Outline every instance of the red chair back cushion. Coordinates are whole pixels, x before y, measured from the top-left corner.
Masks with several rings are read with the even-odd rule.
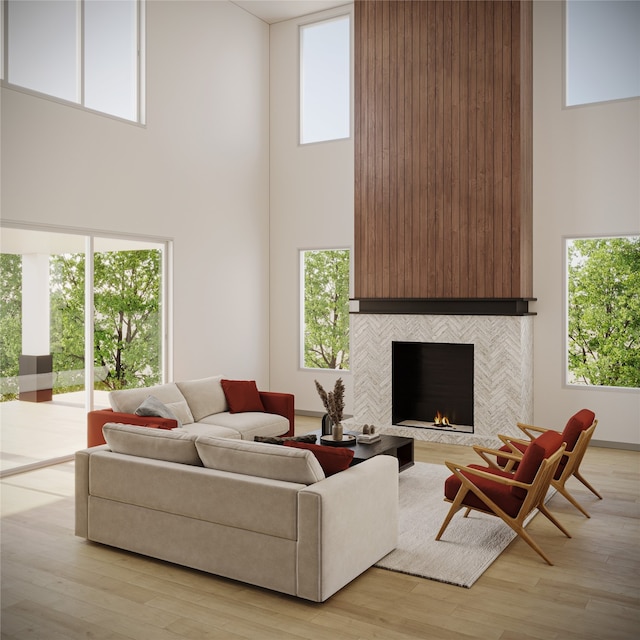
[[[528,445],[522,459],[514,476],[514,480],[528,484],[533,482],[543,460],[547,458],[554,453],[562,444],[562,435],[555,431],[549,430],[541,435]],[[526,490],[520,487],[511,487],[511,491],[513,495],[521,499],[525,498],[527,493]]]
[[[341,447],[333,447],[301,442],[288,440],[284,442],[284,446],[306,449],[311,450],[318,461],[327,477],[344,470],[350,466],[354,456],[354,450]]]
[[[566,445],[566,451],[572,451],[581,433],[590,427],[595,418],[595,414],[593,411],[586,409],[582,409],[571,417],[567,423],[562,433],[562,438]]]
[[[497,456],[496,462],[499,466],[504,467],[511,461],[507,457]],[[519,443],[513,442],[514,446],[521,452],[524,453],[528,445],[528,444]],[[511,454],[512,450],[509,445],[505,444],[498,450]],[[513,466],[514,471],[518,466],[517,461]]]

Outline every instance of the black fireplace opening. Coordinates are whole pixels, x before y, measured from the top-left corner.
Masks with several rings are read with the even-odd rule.
[[[452,429],[463,426],[466,433],[473,433],[474,415],[474,344],[431,343],[417,342],[399,342],[393,341],[392,346],[392,424],[439,429]]]

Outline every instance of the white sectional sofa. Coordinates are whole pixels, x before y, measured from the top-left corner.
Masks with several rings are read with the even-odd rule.
[[[328,477],[310,450],[243,440],[203,436],[179,429],[171,431],[108,423],[103,429],[108,444],[83,450],[76,453],[76,536],[314,601],[324,601],[395,548],[397,541],[398,507],[398,462],[393,456],[378,456]]]
[[[254,381],[226,380],[222,375],[200,379],[175,382],[144,388],[134,388],[109,392],[110,409],[90,411],[87,416],[87,447],[104,444],[102,429],[106,423],[115,422],[165,429],[180,427],[193,434],[239,439],[253,440],[254,436],[291,436],[294,432],[294,398],[293,394],[258,391]],[[139,415],[135,413],[150,396],[164,405],[169,412],[165,415]],[[235,407],[230,405],[227,395],[231,398]]]

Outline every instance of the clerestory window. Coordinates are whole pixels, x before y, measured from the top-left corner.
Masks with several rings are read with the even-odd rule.
[[[350,79],[351,74],[350,15],[340,17],[305,25],[300,28],[300,144],[342,139],[350,137]]]
[[[640,96],[640,2],[621,0],[566,0],[566,31],[565,35],[566,49],[566,105],[573,106],[636,97]]]
[[[6,5],[6,56],[3,77],[10,86],[19,87],[134,122],[143,123],[142,92],[144,0],[7,0]]]

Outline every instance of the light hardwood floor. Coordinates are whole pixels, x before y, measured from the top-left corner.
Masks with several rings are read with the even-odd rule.
[[[574,536],[567,540],[545,519],[538,515],[528,528],[557,564],[549,568],[523,541],[516,539],[470,590],[374,568],[367,571],[324,604],[315,604],[85,541],[73,536],[73,463],[5,478],[2,482],[2,613],[1,622],[2,638],[74,639],[78,638],[154,640],[177,639],[335,640],[383,639],[608,640],[637,638],[640,633],[640,453],[591,447],[583,465],[583,473],[605,497],[600,502],[573,479],[569,486],[593,516],[586,519],[558,495],[549,505]],[[440,464],[445,459],[473,462],[474,454],[469,448],[416,442],[416,460]],[[317,428],[317,419],[298,417],[297,433]]]
[[[0,423],[1,427],[0,470],[3,474],[10,473],[17,468],[38,464],[44,461],[72,456],[73,452],[85,446],[86,440],[86,414],[84,392],[71,392],[73,393],[54,394],[52,402],[34,402],[18,401],[0,402]],[[109,407],[108,391],[94,391],[94,405],[96,409]]]

